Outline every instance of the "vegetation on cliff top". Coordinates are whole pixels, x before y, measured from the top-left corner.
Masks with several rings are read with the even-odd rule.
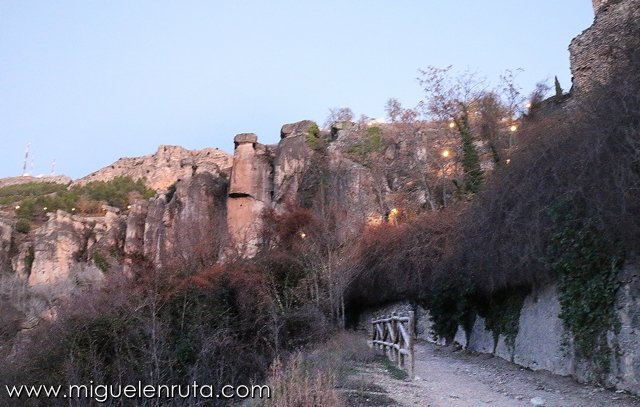
[[[116,177],[111,181],[94,181],[81,186],[68,186],[55,183],[39,182],[7,186],[0,189],[0,204],[14,209],[20,219],[28,222],[36,220],[48,212],[53,212],[59,209],[67,211],[89,215],[104,214],[102,206],[106,204],[124,210],[136,199],[141,198],[147,199],[155,195],[154,191],[146,187],[143,180],[135,181],[129,177]]]

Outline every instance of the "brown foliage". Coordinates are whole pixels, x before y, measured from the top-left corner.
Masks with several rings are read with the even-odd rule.
[[[425,213],[414,222],[396,225],[385,224],[367,229],[360,241],[354,261],[350,266],[356,278],[347,290],[348,304],[356,309],[401,299],[417,299],[429,285],[435,272],[447,250],[456,228],[461,207],[447,209],[436,213]]]

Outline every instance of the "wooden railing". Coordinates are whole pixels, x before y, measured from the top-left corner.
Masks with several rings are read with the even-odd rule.
[[[413,311],[409,311],[407,316],[400,316],[395,313],[387,317],[382,317],[372,320],[373,330],[373,335],[371,343],[373,348],[383,351],[391,361],[395,361],[399,368],[403,368],[407,371],[410,378],[414,378],[414,370],[415,364],[414,349],[415,316]]]

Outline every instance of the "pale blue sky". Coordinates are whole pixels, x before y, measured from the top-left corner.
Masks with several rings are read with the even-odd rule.
[[[358,114],[382,118],[386,99],[395,97],[408,106],[414,105],[422,95],[416,80],[417,69],[428,65],[468,67],[494,80],[506,69],[524,68],[517,81],[528,95],[536,82],[558,76],[566,91],[570,86],[568,45],[571,39],[590,25],[594,17],[590,0],[485,1],[469,0],[445,1],[279,1],[139,1],[57,1],[1,0],[0,7],[0,177],[20,175],[25,145],[31,142],[34,162],[33,173],[49,173],[52,160],[57,159],[57,172],[77,178],[123,157],[153,153],[159,144],[177,144],[189,148],[216,147],[232,152],[234,134],[254,131],[263,143],[277,143],[281,124],[309,118],[323,123],[331,107],[349,106]]]

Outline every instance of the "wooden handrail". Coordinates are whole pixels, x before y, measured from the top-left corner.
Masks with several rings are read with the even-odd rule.
[[[395,361],[398,367],[407,370],[410,378],[414,379],[414,370],[415,366],[414,349],[415,315],[413,311],[409,311],[407,316],[399,316],[395,313],[387,317],[382,317],[372,320],[373,334],[371,345],[373,348],[383,351],[391,361]]]

